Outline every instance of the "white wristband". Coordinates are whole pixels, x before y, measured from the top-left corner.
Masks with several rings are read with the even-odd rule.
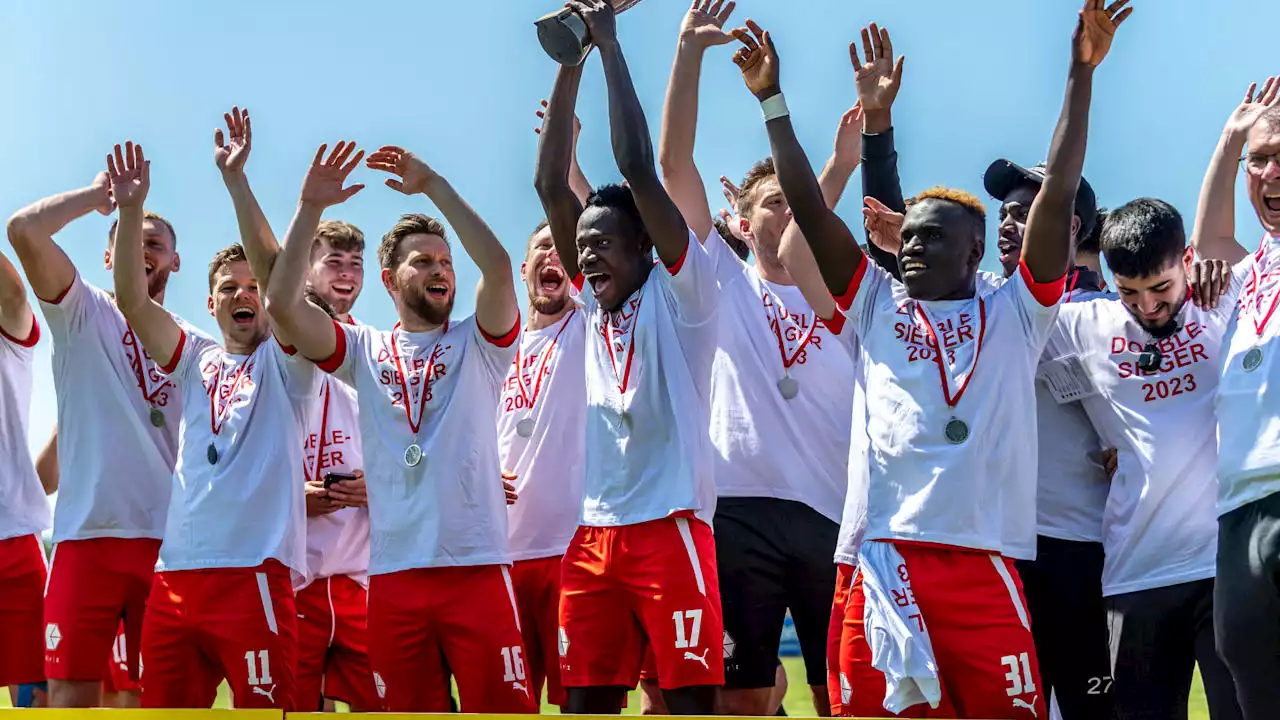
[[[779,118],[789,116],[789,111],[783,93],[780,92],[760,102],[760,105],[766,122]]]

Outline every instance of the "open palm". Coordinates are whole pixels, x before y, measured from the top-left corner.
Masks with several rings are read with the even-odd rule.
[[[371,169],[390,173],[399,176],[399,179],[393,178],[386,179],[386,185],[392,189],[407,195],[424,193],[430,180],[435,176],[434,171],[423,161],[412,153],[397,146],[384,146],[369,156],[367,166]]]
[[[1130,0],[1119,0],[1104,8],[1102,0],[1087,0],[1085,7],[1080,13],[1080,18],[1074,38],[1075,54],[1076,60],[1096,67],[1104,60],[1110,49],[1118,28],[1132,12],[1134,8],[1124,8]]]
[[[218,168],[224,172],[238,172],[243,170],[251,150],[252,140],[252,128],[248,110],[234,107],[232,112],[223,114],[231,142],[226,142],[222,128],[215,129],[215,162]]]
[[[903,69],[903,58],[899,56],[895,64],[892,43],[888,30],[873,24],[862,30],[862,54],[860,58],[857,42],[851,43],[849,49],[851,59],[855,72],[855,81],[858,97],[865,111],[887,110],[891,108],[900,89]]]
[[[1233,113],[1227,124],[1227,130],[1233,134],[1243,134],[1248,132],[1262,115],[1269,109],[1280,105],[1280,76],[1267,78],[1261,92],[1257,92],[1257,83],[1251,84],[1242,103]]]
[[[304,180],[301,196],[301,202],[327,207],[342,203],[363,189],[364,185],[358,184],[343,188],[346,179],[364,156],[364,152],[360,151],[351,157],[356,145],[352,140],[338,143],[326,160],[325,153],[328,145],[321,145]]]
[[[694,0],[693,7],[686,16],[681,29],[681,38],[691,39],[700,47],[710,47],[731,43],[734,37],[723,29],[736,6],[732,0],[726,3],[722,0]]]
[[[121,145],[115,145],[114,153],[107,156],[107,174],[111,185],[112,193],[118,205],[122,207],[133,207],[142,205],[149,191],[149,165],[144,157],[142,146],[128,141],[124,147],[123,153]]]

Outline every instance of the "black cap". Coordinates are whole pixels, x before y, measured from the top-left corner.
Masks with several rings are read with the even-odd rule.
[[[994,198],[1003,202],[1009,193],[1022,182],[1029,182],[1039,185],[1043,184],[1046,174],[1046,163],[1040,163],[1030,168],[1025,168],[1005,159],[1000,159],[990,165],[984,176],[984,185],[987,192]],[[1081,224],[1077,237],[1082,240],[1092,232],[1097,219],[1097,199],[1094,191],[1086,179],[1082,177],[1075,199],[1074,214],[1080,218]]]

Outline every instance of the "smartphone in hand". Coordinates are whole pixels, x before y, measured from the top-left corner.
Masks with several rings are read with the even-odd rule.
[[[356,475],[349,473],[327,473],[324,478],[324,487],[326,490],[336,483],[346,481],[352,481],[357,479]]]

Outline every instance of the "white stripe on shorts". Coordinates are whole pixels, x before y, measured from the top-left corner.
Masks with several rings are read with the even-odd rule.
[[[509,568],[504,565],[501,568],[504,581],[515,619],[517,629],[522,631],[518,609],[511,578],[509,572]]]
[[[58,546],[59,545],[55,544],[47,561],[46,570],[46,582],[44,590],[44,595],[47,596],[49,585],[53,575],[53,568]],[[43,550],[42,547],[41,556],[44,557]]]
[[[705,581],[694,541],[692,537],[687,518],[675,518],[676,524],[688,555],[693,569],[699,592],[705,596],[706,592]]]
[[[1024,629],[1030,630],[1028,615],[1020,597],[1015,583],[1009,572],[1002,556],[991,554],[989,557],[1003,581],[1010,596],[1019,619]]]
[[[261,601],[264,613],[269,630],[274,634],[279,634],[272,600],[269,589],[268,580],[266,573],[260,572],[255,573]]]

